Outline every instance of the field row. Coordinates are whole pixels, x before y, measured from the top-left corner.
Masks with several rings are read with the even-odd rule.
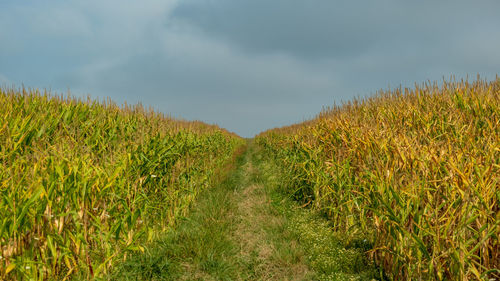
[[[103,276],[115,262],[126,259],[133,252],[142,250],[142,243],[153,240],[157,234],[173,224],[178,216],[184,214],[201,189],[206,188],[216,179],[217,172],[230,162],[235,151],[243,142],[240,138],[217,127],[197,122],[178,121],[138,106],[119,107],[110,102],[101,103],[90,100],[84,101],[71,98],[55,97],[33,90],[1,89],[0,97],[0,279],[28,279],[43,280],[79,276],[83,278]]]
[[[500,211],[500,80],[491,82],[479,81],[472,83],[460,82],[428,84],[411,89],[399,89],[379,93],[375,97],[354,101],[325,110],[315,119],[304,123],[264,132],[256,139],[283,169],[288,190],[297,199],[325,212],[338,230],[348,232],[358,231],[366,234],[372,250],[367,253],[394,280],[479,280],[500,278]]]

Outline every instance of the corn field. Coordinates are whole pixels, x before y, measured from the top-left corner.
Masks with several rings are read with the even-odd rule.
[[[41,280],[68,279],[78,275],[87,278],[104,276],[115,262],[122,261],[135,252],[143,250],[142,243],[153,240],[158,234],[174,224],[177,217],[184,214],[199,192],[216,180],[216,173],[230,162],[236,149],[244,143],[242,139],[215,126],[200,123],[175,120],[139,106],[118,106],[109,101],[101,102],[58,96],[35,90],[3,88],[0,92],[0,280]]]
[[[460,81],[416,85],[413,89],[399,89],[378,92],[374,97],[353,101],[326,109],[313,120],[287,127],[270,130],[259,135],[257,141],[282,169],[286,180],[285,189],[296,198],[326,213],[338,231],[348,232],[356,229],[372,234],[373,248],[367,253],[386,273],[391,280],[500,280],[500,248],[499,244],[500,226],[500,78],[490,82],[478,79],[474,82]]]

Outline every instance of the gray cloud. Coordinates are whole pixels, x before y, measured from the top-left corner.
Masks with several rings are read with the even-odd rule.
[[[244,0],[122,1],[45,1],[3,1],[0,6],[0,80],[61,91],[70,88],[75,95],[90,94],[95,97],[110,97],[119,102],[139,102],[175,116],[213,122],[248,137],[264,129],[288,124],[312,117],[324,106],[359,95],[363,96],[388,86],[411,86],[415,83],[455,75],[459,78],[479,73],[488,78],[493,78],[500,68],[500,19],[496,14],[500,9],[499,1],[422,1],[411,3],[392,0],[358,2],[354,1]]]
[[[498,20],[494,20],[496,12],[500,9],[500,3],[496,1],[483,2],[457,1],[421,1],[413,3],[393,0],[377,1],[336,1],[322,0],[311,2],[296,0],[277,0],[273,1],[259,0],[250,1],[240,0],[188,0],[183,2],[173,11],[173,18],[192,23],[209,34],[235,43],[244,50],[256,52],[287,52],[300,57],[334,58],[349,59],[354,56],[361,55],[373,48],[384,46],[390,52],[403,48],[414,46],[444,43],[445,39],[469,33],[477,29],[488,29],[497,33]]]

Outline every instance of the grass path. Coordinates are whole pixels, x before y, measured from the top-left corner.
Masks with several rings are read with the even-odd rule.
[[[236,167],[221,184],[201,194],[188,217],[182,219],[176,228],[162,235],[161,239],[146,247],[145,252],[132,257],[117,269],[111,277],[114,280],[372,280],[376,275],[376,271],[365,260],[362,247],[346,247],[349,243],[339,235],[332,232],[326,220],[309,210],[301,208],[280,191],[279,175],[270,162],[265,160],[251,142],[248,149],[237,161]]]

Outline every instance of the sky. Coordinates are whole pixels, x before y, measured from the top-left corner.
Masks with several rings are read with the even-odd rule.
[[[0,85],[18,87],[22,85],[66,93],[79,97],[110,98],[119,103],[140,103],[175,117],[217,124],[244,137],[250,137],[264,130],[303,121],[314,117],[324,106],[374,94],[377,90],[402,86],[407,87],[427,81],[441,81],[450,77],[474,79],[479,74],[486,79],[494,79],[500,70],[500,1],[427,0],[421,1],[387,0],[372,1],[302,0],[106,0],[45,0],[0,0]]]

